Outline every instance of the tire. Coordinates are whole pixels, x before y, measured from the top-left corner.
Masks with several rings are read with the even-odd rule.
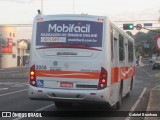
[[[129,91],[126,95],[126,97],[130,97],[130,93]]]
[[[55,106],[58,108],[71,107],[72,105],[72,103],[68,102],[63,102],[55,101]]]
[[[120,87],[119,95],[119,99],[117,103],[116,104],[116,110],[119,110],[121,108],[122,102],[122,87]]]
[[[131,83],[130,90],[133,90],[133,78],[132,76]]]
[[[130,92],[133,88],[133,76],[131,79],[130,90],[126,95],[126,97],[129,97],[130,96]]]
[[[121,84],[119,94],[119,98],[118,102],[114,105],[112,107],[113,110],[119,110],[121,106],[122,102],[122,82]]]

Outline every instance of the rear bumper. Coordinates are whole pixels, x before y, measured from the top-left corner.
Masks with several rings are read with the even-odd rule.
[[[74,102],[96,102],[109,103],[109,101],[110,89],[108,88],[101,90],[79,90],[63,89],[56,89],[44,88],[34,87],[30,85],[29,84],[28,90],[29,98],[32,100],[44,100],[57,101]]]
[[[160,65],[153,65],[152,69],[153,68],[156,69],[160,69]]]

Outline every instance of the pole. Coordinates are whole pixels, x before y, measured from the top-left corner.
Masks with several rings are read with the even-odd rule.
[[[0,33],[0,70],[2,67],[2,35]]]
[[[160,15],[159,17],[159,20],[158,20],[160,24]],[[160,10],[159,8],[159,12],[160,14]]]
[[[43,0],[41,0],[41,12],[43,15]]]
[[[75,14],[75,1],[73,0],[73,14]]]

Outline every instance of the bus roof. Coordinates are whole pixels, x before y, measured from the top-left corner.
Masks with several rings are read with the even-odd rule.
[[[83,18],[81,17],[86,18],[102,18],[109,22],[113,28],[123,35],[127,37],[130,41],[134,42],[134,39],[126,33],[121,29],[118,27],[112,22],[110,20],[107,16],[101,16],[95,15],[81,14],[61,14],[47,15],[38,14],[35,18],[36,19],[41,17],[42,18],[49,18],[54,16],[55,17],[76,17],[76,18],[80,17]]]
[[[103,18],[107,18],[107,16],[101,16],[95,15],[81,14],[59,14],[49,15],[45,15],[39,14],[35,17],[53,17],[51,16],[58,17],[87,17],[96,18],[100,17]]]
[[[130,40],[133,42],[134,42],[134,39],[122,30],[113,23],[112,22],[110,23],[112,27],[120,33],[125,36]]]

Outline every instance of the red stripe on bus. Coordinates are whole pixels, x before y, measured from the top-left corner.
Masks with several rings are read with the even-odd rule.
[[[36,70],[36,73],[37,77],[46,77],[61,78],[75,78],[90,79],[95,79],[99,80],[100,72],[83,72],[69,71],[56,71],[42,70]]]

